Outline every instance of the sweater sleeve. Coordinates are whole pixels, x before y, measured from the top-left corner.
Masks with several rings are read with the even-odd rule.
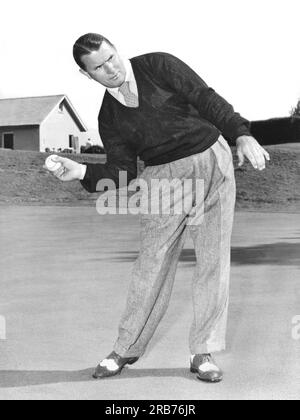
[[[235,112],[231,105],[204,82],[201,77],[186,64],[176,57],[166,53],[157,53],[152,56],[153,60],[154,71],[158,74],[159,78],[163,78],[164,82],[172,89],[182,96],[198,110],[200,116],[213,124],[228,140],[234,144],[237,138],[242,135],[251,135],[250,130],[250,122],[241,116],[239,113]]]
[[[85,177],[81,182],[82,186],[91,193],[102,190],[97,188],[97,183],[103,179],[107,179],[113,181],[117,189],[122,186],[128,185],[131,181],[137,177],[137,153],[122,139],[114,125],[99,116],[99,133],[105,149],[107,160],[105,164],[94,164],[84,163],[87,165],[87,169]],[[119,184],[119,175],[121,171],[126,172],[127,179],[122,181],[122,185]]]

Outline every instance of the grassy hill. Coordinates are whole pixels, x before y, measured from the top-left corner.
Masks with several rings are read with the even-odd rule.
[[[90,194],[83,189],[79,182],[65,183],[60,182],[42,167],[47,156],[46,153],[14,151],[0,149],[0,204],[11,204],[20,205],[25,204],[38,205],[42,204],[49,205],[93,205],[99,194]],[[280,211],[299,212],[300,188],[299,178],[300,144],[286,144],[266,147],[271,156],[271,161],[264,172],[255,171],[248,162],[241,168],[235,170],[237,185],[237,209]],[[66,155],[77,161],[94,163],[105,161],[105,157],[100,155]],[[237,166],[237,159],[233,148],[235,168]]]

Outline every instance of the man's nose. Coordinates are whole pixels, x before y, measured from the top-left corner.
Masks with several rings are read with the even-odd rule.
[[[110,75],[110,74],[114,74],[115,73],[114,68],[112,63],[105,63],[105,69],[106,73]]]

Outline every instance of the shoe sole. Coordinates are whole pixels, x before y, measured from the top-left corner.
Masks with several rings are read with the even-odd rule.
[[[222,381],[223,380],[223,376],[217,379],[207,380],[209,379],[203,379],[199,377],[201,376],[196,377],[203,382],[212,383],[217,383]],[[191,373],[195,374],[199,374],[199,371],[196,369],[191,367],[190,372],[191,370]]]
[[[126,364],[131,365],[135,364],[139,359],[140,358],[133,358],[133,359],[127,362]]]
[[[122,369],[116,372],[106,376],[105,375],[103,376],[92,374],[93,378],[97,380],[106,379],[112,378],[116,376],[120,375],[123,369],[122,367]]]
[[[133,359],[128,361],[120,370],[115,373],[111,374],[112,375],[102,376],[92,375],[94,379],[108,379],[121,374],[126,365],[131,365],[135,364],[138,360],[137,358],[133,358]]]

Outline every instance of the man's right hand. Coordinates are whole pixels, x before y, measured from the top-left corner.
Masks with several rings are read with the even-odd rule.
[[[72,160],[67,158],[59,157],[59,156],[55,158],[52,160],[58,162],[62,165],[57,171],[53,172],[53,176],[54,175],[59,179],[64,182],[72,181],[77,180],[81,180],[84,178],[86,171],[86,165],[83,165]]]

